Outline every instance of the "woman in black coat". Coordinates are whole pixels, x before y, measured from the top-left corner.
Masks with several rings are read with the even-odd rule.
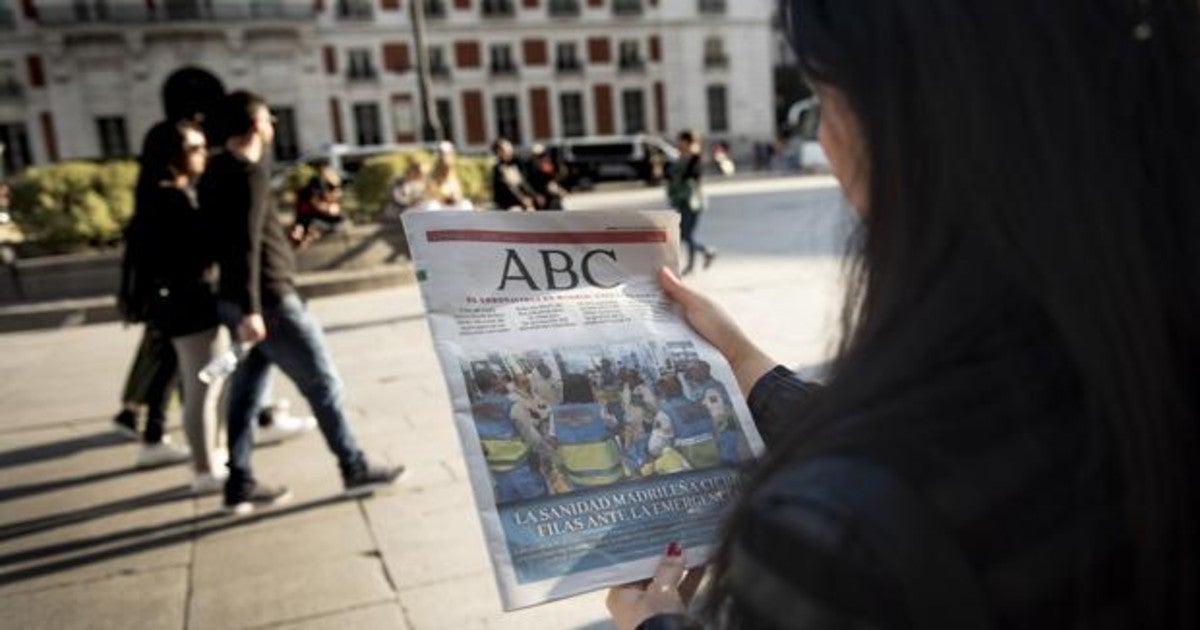
[[[804,71],[823,103],[821,141],[863,229],[855,241],[842,344],[825,387],[804,384],[758,349],[716,305],[663,272],[662,285],[682,306],[690,323],[730,360],[768,447],[768,455],[749,479],[716,558],[699,558],[672,544],[653,580],[612,590],[608,605],[619,628],[1178,628],[1198,628],[1196,453],[1200,452],[1200,182],[1200,14],[1194,0],[790,0],[780,14]],[[701,604],[687,609],[695,580],[684,580],[684,567],[708,562],[710,579]]]
[[[157,126],[148,137],[140,160],[145,184],[137,189],[135,225],[139,228],[131,232],[132,246],[142,253],[137,259],[141,274],[154,288],[147,314],[148,323],[169,337],[179,361],[179,376],[183,389],[183,424],[191,452],[195,476],[192,488],[203,493],[218,491],[226,471],[218,440],[220,378],[204,382],[198,376],[204,366],[228,348],[228,334],[218,324],[214,287],[216,252],[216,238],[196,202],[195,183],[205,169],[207,158],[206,139],[200,127],[189,121]]]

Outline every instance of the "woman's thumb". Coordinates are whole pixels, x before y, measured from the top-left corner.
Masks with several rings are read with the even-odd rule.
[[[669,297],[686,308],[695,302],[696,295],[693,291],[683,284],[681,280],[676,276],[672,270],[667,267],[663,267],[659,270],[658,277],[660,285]]]
[[[677,587],[682,579],[685,569],[682,546],[677,542],[672,542],[668,547],[653,577],[651,588],[669,589]]]

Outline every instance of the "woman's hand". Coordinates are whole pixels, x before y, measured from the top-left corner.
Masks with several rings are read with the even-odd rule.
[[[674,541],[668,547],[652,579],[611,588],[607,600],[607,605],[617,630],[633,630],[648,618],[661,614],[683,614],[704,570],[693,570],[684,578],[685,569],[682,546]]]
[[[771,370],[777,364],[749,340],[728,314],[710,299],[686,286],[666,267],[659,270],[659,281],[666,294],[681,306],[686,320],[698,334],[716,347],[731,365],[743,394],[747,395],[759,378]]]

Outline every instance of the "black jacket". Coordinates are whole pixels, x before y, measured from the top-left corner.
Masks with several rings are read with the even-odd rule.
[[[153,292],[147,315],[148,322],[172,338],[193,333],[217,326],[216,298],[210,276],[216,261],[216,247],[209,225],[189,194],[177,188],[165,186],[148,186],[138,194],[137,209],[144,227],[138,238],[143,255],[139,261],[145,275],[152,282]]]
[[[264,307],[278,304],[283,297],[294,292],[295,259],[283,225],[272,208],[269,179],[265,165],[252,163],[229,152],[222,152],[211,159],[206,172],[199,182],[198,191],[201,208],[212,223],[216,234],[220,268],[219,299],[237,304],[245,313],[260,313]]]
[[[1116,483],[1116,459],[1112,447],[1085,448],[1090,433],[1072,371],[1061,351],[1032,345],[1004,356],[950,366],[891,401],[872,406],[840,425],[837,440],[794,464],[780,468],[746,496],[730,547],[723,589],[734,626],[746,628],[990,628],[1137,627],[1132,538],[1125,524]],[[799,413],[816,390],[780,366],[760,379],[749,396],[748,404],[770,452],[804,419]],[[1089,576],[1087,592],[1080,588],[1080,576]]]

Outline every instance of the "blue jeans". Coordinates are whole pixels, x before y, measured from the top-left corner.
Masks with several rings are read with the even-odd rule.
[[[342,405],[342,383],[325,345],[320,327],[296,294],[289,294],[277,305],[263,308],[267,336],[253,348],[239,364],[230,381],[227,422],[230,481],[245,483],[253,481],[250,465],[253,443],[253,426],[263,392],[267,385],[270,365],[274,364],[295,384],[312,409],[325,440],[344,471],[362,460],[363,456],[351,432]],[[220,302],[218,308],[222,321],[235,329],[242,316],[241,309],[232,303]]]

